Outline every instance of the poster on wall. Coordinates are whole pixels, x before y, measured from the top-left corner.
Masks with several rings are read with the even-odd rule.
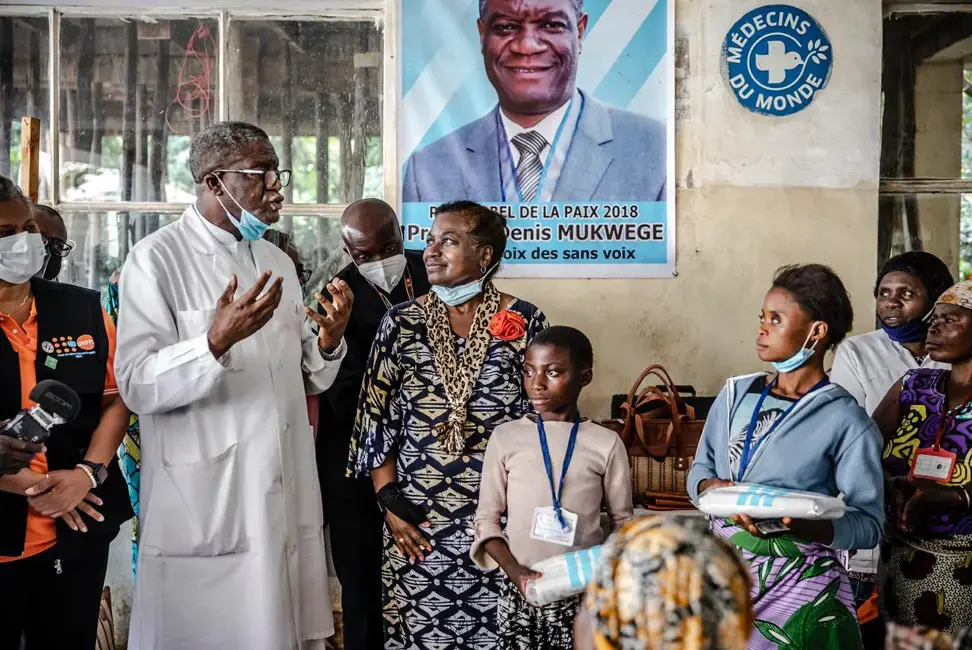
[[[503,277],[619,278],[672,277],[675,268],[674,113],[674,0],[402,0],[399,6],[400,88],[398,146],[402,193],[401,214],[407,248],[422,249],[437,206],[457,200],[471,200],[490,205],[506,216],[510,239],[501,271]]]

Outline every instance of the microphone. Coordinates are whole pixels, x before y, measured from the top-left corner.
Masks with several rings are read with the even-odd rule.
[[[28,397],[37,404],[33,408],[22,410],[0,430],[0,434],[35,443],[43,442],[48,439],[52,428],[75,419],[80,411],[80,399],[76,392],[64,383],[54,380],[45,380],[37,383]]]

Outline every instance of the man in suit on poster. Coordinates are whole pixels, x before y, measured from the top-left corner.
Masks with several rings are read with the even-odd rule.
[[[664,201],[666,196],[666,129],[661,123],[640,115],[603,104],[576,87],[577,63],[588,18],[583,9],[583,0],[480,0],[479,32],[487,77],[497,92],[498,104],[494,110],[412,154],[407,162],[403,187],[404,202],[439,202],[459,197],[482,202],[552,201],[563,202],[632,200]]]

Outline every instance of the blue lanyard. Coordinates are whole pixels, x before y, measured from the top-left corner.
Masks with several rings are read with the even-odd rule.
[[[753,438],[761,409],[766,398],[777,382],[778,376],[765,386],[762,392],[751,417],[740,459],[736,481],[742,481],[745,472],[759,447],[788,415],[793,411],[800,401],[831,382],[826,376],[804,395],[792,404],[773,422],[768,431],[753,446]]]
[[[572,458],[578,433],[580,421],[579,414],[575,419],[570,435],[562,467],[559,485],[559,490],[555,488],[552,464],[548,443],[542,418],[538,413],[537,418],[538,434],[546,472],[549,481],[555,515],[560,525],[565,532],[569,527],[562,513],[561,502],[567,470]]]
[[[570,104],[558,128],[543,168],[533,202],[543,202],[542,193],[552,166],[557,165],[555,183],[559,178],[564,162],[556,158],[559,143],[566,126],[571,122],[570,131],[575,130],[583,109],[583,100],[576,91],[574,97],[570,100]],[[511,148],[500,113],[501,108],[496,110],[497,131],[500,142],[501,160],[500,164],[502,201],[507,203],[507,184],[508,180],[504,180],[508,168],[511,172],[512,182],[518,202],[526,202],[522,194],[513,159]]]

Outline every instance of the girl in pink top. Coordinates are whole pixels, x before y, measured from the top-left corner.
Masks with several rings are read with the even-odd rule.
[[[548,558],[601,544],[606,534],[601,524],[601,506],[606,503],[613,530],[629,520],[633,513],[631,485],[626,450],[616,433],[580,418],[577,403],[581,391],[593,378],[593,353],[589,338],[574,328],[555,326],[536,334],[526,353],[523,384],[537,413],[495,428],[487,446],[475,525],[476,535],[471,552],[474,561],[483,568],[501,567],[506,577],[501,584],[498,623],[501,650],[544,648],[551,650],[571,650],[574,615],[581,600],[577,596],[536,609],[523,598],[528,582],[541,576],[528,567]]]

